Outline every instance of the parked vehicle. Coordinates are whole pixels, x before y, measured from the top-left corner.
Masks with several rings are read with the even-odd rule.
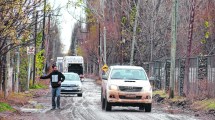
[[[144,110],[147,112],[151,112],[152,104],[152,88],[150,84],[149,80],[145,71],[142,67],[134,66],[110,66],[108,70],[105,75],[102,76],[101,100],[102,104],[102,109],[106,109],[104,110],[109,111],[112,109],[112,106],[132,106],[139,107],[139,110]]]
[[[57,59],[56,63],[57,67],[60,72],[63,72],[63,57],[57,57]]]
[[[82,81],[84,77],[84,60],[82,56],[65,56],[63,59],[63,72],[72,72],[77,73],[80,77]]]
[[[80,97],[82,97],[82,92],[83,94],[82,87],[82,83],[78,74],[76,73],[70,72],[68,73],[63,73],[65,77],[65,79],[61,84],[61,94],[76,94]]]

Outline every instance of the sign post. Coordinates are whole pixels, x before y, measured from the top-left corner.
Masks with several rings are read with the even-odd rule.
[[[35,47],[33,46],[28,46],[27,49],[27,53],[29,56],[28,55],[29,62],[28,69],[28,73],[27,86],[27,90],[29,90],[29,85],[30,81],[31,77],[30,79],[31,75],[31,71],[32,61],[32,55],[36,54],[35,53]]]

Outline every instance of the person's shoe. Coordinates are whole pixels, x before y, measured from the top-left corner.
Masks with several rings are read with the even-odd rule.
[[[53,108],[52,106],[51,110],[55,110],[54,106]]]
[[[57,107],[57,109],[61,110],[61,107]]]

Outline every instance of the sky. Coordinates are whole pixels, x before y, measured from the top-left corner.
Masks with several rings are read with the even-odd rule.
[[[59,14],[63,15],[62,16],[58,16],[59,21],[60,25],[60,38],[62,42],[65,46],[63,52],[63,53],[67,53],[69,49],[71,41],[71,36],[72,30],[74,26],[74,24],[78,21],[74,18],[77,18],[78,15],[81,15],[76,13],[80,13],[80,8],[75,8],[71,6],[73,5],[69,5],[69,8],[67,8],[67,6],[68,0],[48,0],[48,3],[50,3],[53,9],[54,9],[58,7],[62,7]],[[73,1],[75,0],[71,0]]]

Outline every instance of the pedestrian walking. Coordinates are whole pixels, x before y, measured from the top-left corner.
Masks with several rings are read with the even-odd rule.
[[[57,108],[60,109],[61,109],[60,106],[60,98],[61,84],[65,79],[65,77],[62,73],[58,71],[57,66],[53,64],[52,67],[53,70],[49,75],[45,76],[41,76],[40,79],[46,79],[50,78],[50,82],[52,87],[51,93],[52,91],[52,110],[56,109],[56,102],[57,104]],[[55,99],[57,96],[57,101],[55,101]]]

